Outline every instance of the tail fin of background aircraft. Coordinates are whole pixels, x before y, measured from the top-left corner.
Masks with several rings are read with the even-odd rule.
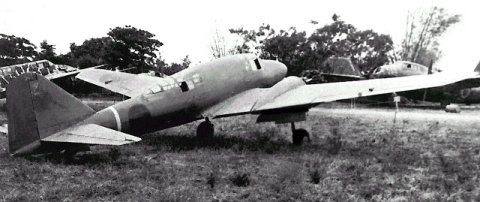
[[[475,72],[479,72],[480,74],[480,62],[479,62],[474,70]]]
[[[32,73],[26,73],[11,81],[7,88],[7,104],[8,126],[9,153],[14,154],[26,153],[40,147],[40,140],[60,131],[65,129],[95,113],[95,111],[71,95],[42,76]]]

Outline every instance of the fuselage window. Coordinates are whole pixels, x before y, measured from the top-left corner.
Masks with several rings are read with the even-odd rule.
[[[194,84],[198,84],[202,82],[202,78],[197,74],[195,74],[192,78],[194,79],[192,79]]]
[[[158,93],[163,91],[163,88],[160,86],[156,86],[150,89],[152,94]]]
[[[260,62],[259,62],[258,58],[254,60],[255,64],[257,69],[260,70],[261,68]]]
[[[15,66],[16,72],[19,74],[23,73],[21,66]]]
[[[182,91],[183,92],[187,92],[189,89],[187,82],[183,81],[182,83],[181,81],[180,87]]]

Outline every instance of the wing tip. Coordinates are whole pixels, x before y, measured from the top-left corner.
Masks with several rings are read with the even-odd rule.
[[[142,140],[141,138],[135,136],[129,135],[125,137],[124,141],[125,143],[123,144],[128,144],[138,142]]]

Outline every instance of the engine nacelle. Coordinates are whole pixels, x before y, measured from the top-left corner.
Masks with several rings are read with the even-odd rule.
[[[480,88],[468,88],[460,90],[457,96],[456,102],[469,103],[479,103],[480,101]]]

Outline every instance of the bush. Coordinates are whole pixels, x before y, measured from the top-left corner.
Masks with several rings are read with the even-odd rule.
[[[342,147],[342,143],[341,138],[339,135],[335,135],[333,136],[327,137],[327,152],[332,155],[337,155],[340,151]],[[334,131],[336,131],[335,129]]]
[[[212,171],[207,177],[207,184],[210,185],[211,188],[213,189],[215,185],[216,181],[216,177],[214,173]]]
[[[230,178],[230,181],[235,185],[241,187],[245,187],[249,185],[250,185],[250,183],[249,174],[245,173],[240,173],[236,172],[233,177]]]
[[[330,163],[325,160],[321,160],[323,161],[315,162],[309,170],[310,183],[319,184],[321,180],[322,180],[326,177],[327,173],[328,166],[329,164]],[[307,166],[308,168],[308,165]]]
[[[319,170],[317,169],[314,170],[309,173],[310,175],[310,181],[315,184],[319,184],[323,176],[321,175]]]
[[[112,148],[111,148],[108,154],[112,162],[118,160],[119,156],[120,158],[121,153],[119,149],[117,148],[119,147],[114,147]]]
[[[288,191],[285,191],[291,187],[298,187],[301,182],[302,177],[300,175],[303,169],[303,165],[302,165],[298,163],[292,163],[288,163],[280,166],[275,170],[271,172],[277,175],[276,179],[275,179],[269,183],[269,187],[276,193],[283,193]]]

